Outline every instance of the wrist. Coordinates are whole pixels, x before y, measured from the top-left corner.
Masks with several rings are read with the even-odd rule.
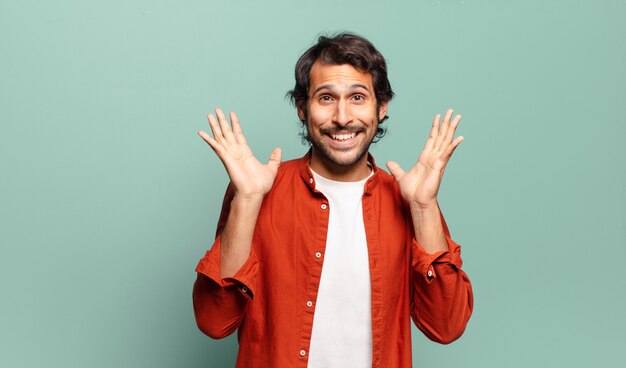
[[[410,212],[415,226],[416,234],[422,231],[427,228],[429,229],[433,228],[438,228],[440,221],[440,211],[438,206],[436,202],[430,205],[416,204],[412,204],[410,207]]]
[[[260,207],[261,204],[264,198],[265,194],[243,194],[235,192],[232,203],[237,205],[241,207]]]
[[[415,213],[417,212],[426,214],[428,213],[437,212],[439,211],[439,207],[436,199],[431,201],[425,202],[410,201],[409,204],[411,211]]]
[[[437,252],[448,250],[448,247],[439,209],[438,205],[435,201],[434,204],[427,205],[421,204],[411,204],[410,208],[412,219],[415,239],[428,254],[433,254]]]

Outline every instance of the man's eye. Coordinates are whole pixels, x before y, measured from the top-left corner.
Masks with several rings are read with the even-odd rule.
[[[354,100],[358,101],[362,101],[366,98],[362,95],[354,95],[353,98]]]
[[[320,97],[320,101],[331,101],[331,97],[327,95],[324,95]]]

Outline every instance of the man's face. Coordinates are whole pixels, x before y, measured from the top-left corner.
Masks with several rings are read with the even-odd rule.
[[[360,71],[349,64],[335,65],[324,64],[317,60],[310,72],[309,98],[307,104],[308,116],[304,116],[302,109],[297,109],[301,120],[306,120],[307,133],[312,144],[314,154],[326,165],[346,167],[355,165],[366,160],[365,156],[377,130],[378,123],[387,113],[387,103],[381,103],[378,109],[371,74]]]

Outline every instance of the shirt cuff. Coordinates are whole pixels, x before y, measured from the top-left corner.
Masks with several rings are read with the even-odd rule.
[[[459,269],[462,267],[461,251],[461,247],[446,234],[446,239],[448,247],[448,251],[442,251],[431,254],[427,253],[415,239],[412,240],[412,263],[413,269],[424,277],[429,282],[436,278],[435,265],[442,264],[452,265],[454,268]]]
[[[251,299],[253,298],[256,287],[256,278],[258,266],[257,260],[252,251],[247,260],[233,276],[221,279],[220,261],[221,237],[218,236],[210,250],[207,251],[205,255],[198,264],[195,271],[207,277],[223,288],[236,287],[245,295]]]

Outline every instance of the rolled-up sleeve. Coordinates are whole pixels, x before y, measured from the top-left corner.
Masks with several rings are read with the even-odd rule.
[[[234,194],[230,184],[225,195],[219,220],[215,242],[199,262],[196,268],[197,276],[193,289],[193,303],[195,319],[199,329],[210,337],[218,339],[229,335],[237,329],[244,318],[247,305],[254,296],[255,291],[258,266],[257,259],[252,249],[249,257],[239,270],[232,277],[222,278],[220,269],[221,245],[221,233],[226,223],[230,209],[230,203]]]
[[[459,338],[463,333],[470,318],[473,308],[473,295],[471,283],[466,273],[462,270],[461,247],[450,238],[449,230],[442,217],[448,250],[430,254],[426,253],[416,240],[412,239],[413,292],[411,314],[413,320],[417,327],[430,339],[436,342],[447,344]]]
[[[226,278],[221,278],[220,264],[221,242],[221,237],[218,236],[210,250],[206,252],[205,256],[201,259],[196,268],[196,272],[205,276],[210,279],[215,283],[223,288],[227,288],[233,286],[239,287],[240,291],[251,299],[254,294],[258,263],[253,251],[245,262],[241,267],[233,276]]]

